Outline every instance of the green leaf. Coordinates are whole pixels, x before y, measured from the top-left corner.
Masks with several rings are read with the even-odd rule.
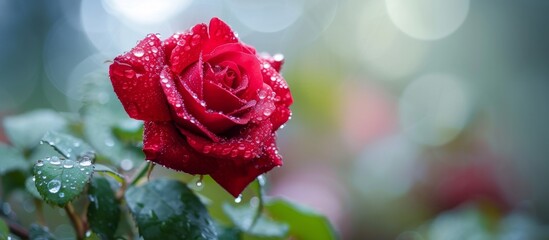
[[[338,239],[330,223],[326,217],[311,210],[287,201],[282,199],[272,199],[267,201],[265,206],[270,215],[277,220],[288,224],[290,228],[289,230],[291,236],[297,239],[306,239],[325,240]],[[314,228],[314,232],[310,230]]]
[[[270,237],[278,238],[287,236],[288,231],[288,227],[286,224],[277,222],[267,218],[265,215],[261,215],[252,227],[252,224],[256,215],[256,209],[245,206],[241,207],[235,207],[229,204],[224,204],[223,209],[237,228],[246,233],[254,236],[263,237]]]
[[[125,180],[124,176],[112,169],[104,165],[100,164],[95,164],[94,172],[105,174],[108,175],[117,181],[122,184]]]
[[[45,109],[41,109],[16,116],[6,117],[3,123],[6,133],[10,140],[14,145],[25,149],[29,149],[37,145],[44,134],[48,131],[59,131],[66,127],[68,121],[54,111]]]
[[[36,187],[35,182],[34,176],[32,177],[27,178],[25,182],[25,186],[28,192],[34,197],[38,199],[42,199],[42,198]]]
[[[51,234],[47,228],[36,224],[32,224],[29,231],[29,239],[49,240],[55,240],[56,238]]]
[[[21,152],[18,150],[9,146],[0,143],[0,175],[2,175],[10,171],[20,169],[26,169],[29,165],[25,160]]]
[[[2,176],[1,179],[2,192],[4,197],[6,197],[11,194],[14,190],[20,189],[25,187],[26,173],[26,171],[10,171]]]
[[[74,160],[81,156],[85,154],[91,154],[94,152],[92,148],[81,140],[72,136],[60,133],[48,131],[41,140],[47,143],[66,158]]]
[[[127,204],[137,223],[141,236],[145,239],[181,239],[182,236],[186,239],[217,239],[214,225],[205,207],[189,188],[184,184],[178,181],[165,179],[158,179],[149,182],[142,186],[129,188],[125,196]]]
[[[9,233],[10,233],[8,225],[1,219],[0,220],[0,239],[8,239]]]
[[[55,156],[36,161],[33,171],[35,178],[35,185],[38,191],[44,200],[49,203],[55,204],[62,207],[75,198],[82,192],[92,176],[94,166],[90,157],[85,155],[76,161],[69,159],[63,159]]]
[[[90,201],[87,214],[89,223],[92,231],[105,239],[112,239],[116,231],[120,217],[120,212],[119,203],[111,186],[107,179],[100,177],[96,177],[92,179],[88,192],[88,196]]]

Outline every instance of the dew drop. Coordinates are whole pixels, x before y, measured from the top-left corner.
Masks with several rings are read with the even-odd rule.
[[[64,168],[69,169],[74,167],[74,162],[71,160],[65,160],[63,166]]]
[[[60,190],[61,186],[61,182],[59,180],[55,179],[48,182],[47,187],[49,192],[52,193],[56,193]]]
[[[35,182],[36,180],[35,176],[33,176],[32,181]]]
[[[158,52],[158,48],[153,46],[151,49],[151,50],[153,53],[157,53]]]
[[[131,79],[132,78],[135,76],[135,72],[131,69],[128,69],[124,71],[124,76]]]
[[[55,165],[59,165],[61,162],[59,158],[55,156],[53,156],[52,158],[51,156],[50,164]]]
[[[37,171],[37,174],[40,175],[42,173],[39,169],[39,171]]]
[[[194,35],[192,38],[191,44],[192,46],[196,46],[199,42],[200,40],[200,36],[198,35]]]
[[[236,198],[234,200],[235,203],[240,203],[242,200],[242,194],[241,194]]]
[[[272,114],[272,110],[268,108],[264,110],[263,113],[266,117],[270,116]]]
[[[90,159],[89,158],[85,158],[84,160],[79,163],[79,165],[83,167],[90,166],[92,163]]]
[[[40,167],[44,165],[44,164],[43,160],[38,160],[36,164],[36,166]]]
[[[108,147],[113,147],[114,145],[115,144],[113,139],[109,139],[105,140],[104,144]]]
[[[136,47],[133,51],[133,55],[137,57],[142,57],[144,54],[144,50],[142,48],[138,47]]]
[[[263,66],[263,68],[269,68],[271,65],[268,63],[264,63]]]
[[[162,80],[162,83],[168,83],[168,79],[164,78],[162,78],[161,82]]]
[[[280,54],[275,54],[273,57],[274,60],[278,62],[283,61],[284,57],[283,55],[279,53]]]
[[[177,108],[181,107],[181,103],[180,105],[179,103],[175,105]]]
[[[184,46],[186,43],[187,42],[183,39],[179,40],[177,43],[177,45],[182,46]],[[176,35],[173,37],[177,36],[179,35]]]
[[[205,147],[204,145],[203,152],[203,153],[207,154],[211,151],[212,147],[213,146],[207,145]]]
[[[59,192],[59,197],[62,198],[64,198],[65,195],[62,191],[60,194]]]
[[[258,93],[259,100],[260,99],[265,99],[267,95],[266,91],[262,90],[261,89]]]

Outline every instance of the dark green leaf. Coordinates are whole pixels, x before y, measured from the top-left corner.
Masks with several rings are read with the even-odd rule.
[[[79,195],[84,189],[86,185],[89,181],[92,175],[94,166],[91,159],[87,156],[85,156],[76,161],[69,159],[63,159],[54,156],[54,157],[38,160],[34,167],[33,171],[35,178],[35,184],[38,191],[45,201],[62,207]]]
[[[2,175],[10,171],[18,169],[27,169],[29,165],[25,160],[21,152],[18,150],[9,146],[0,143],[0,175]]]
[[[29,149],[37,145],[44,134],[48,131],[61,131],[67,124],[67,120],[52,110],[42,109],[26,113],[21,115],[8,117],[4,119],[4,126],[6,133],[10,140],[15,146],[27,149]]]
[[[268,218],[264,215],[260,216],[256,223],[252,225],[256,213],[256,209],[245,206],[241,207],[235,207],[229,204],[224,204],[223,209],[229,217],[235,226],[245,233],[255,236],[264,237],[276,237],[278,238],[287,236],[288,230],[288,226],[285,224],[276,222]]]
[[[330,223],[326,217],[306,208],[297,205],[282,199],[271,199],[265,205],[266,209],[273,218],[277,220],[288,224],[290,228],[290,235],[298,239],[306,239],[325,240],[338,239]]]
[[[22,171],[11,171],[6,174],[5,174],[1,177],[1,181],[2,191],[5,197],[7,196],[13,191],[17,189],[25,188],[26,173]]]
[[[28,192],[34,197],[38,199],[42,199],[42,198],[36,187],[35,182],[34,176],[32,177],[27,178],[26,183],[25,181],[25,186]]]
[[[222,226],[223,225],[216,224],[216,229],[218,237],[219,240],[240,240],[241,238],[241,232],[238,228]]]
[[[113,238],[100,237],[100,235],[95,233],[96,232],[88,231],[85,236],[85,240],[98,240],[107,239],[111,239]]]
[[[9,233],[10,233],[8,225],[1,219],[0,220],[0,239],[8,239]]]
[[[66,158],[74,160],[81,156],[85,154],[89,154],[94,152],[92,148],[81,140],[72,136],[60,133],[48,131],[41,140],[47,143]]]
[[[183,237],[186,239],[217,239],[214,225],[205,207],[187,186],[179,181],[163,179],[158,179],[149,182],[142,186],[129,188],[125,197],[127,204],[137,223],[141,236],[145,239],[180,239]]]
[[[61,157],[62,155],[48,144],[40,144],[33,149],[29,158],[30,162],[33,163],[40,159],[43,159],[48,157],[55,156]]]
[[[120,212],[119,203],[111,186],[107,179],[100,177],[96,177],[92,179],[88,193],[90,203],[88,206],[88,210],[87,215],[90,226],[93,232],[105,239],[112,239],[116,231],[120,217]]]
[[[36,224],[32,224],[29,231],[29,239],[36,240],[55,240],[56,238],[51,234],[47,228]]]

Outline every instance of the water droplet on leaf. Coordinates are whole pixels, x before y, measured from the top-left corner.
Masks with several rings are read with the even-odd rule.
[[[47,187],[49,192],[52,193],[56,193],[60,190],[61,186],[61,182],[59,180],[55,179],[48,182]]]

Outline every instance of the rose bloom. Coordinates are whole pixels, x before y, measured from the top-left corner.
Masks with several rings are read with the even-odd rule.
[[[283,163],[277,151],[275,131],[281,127],[289,118],[291,114],[289,107],[293,100],[287,84],[279,73],[283,60],[281,55],[270,56],[265,54],[259,55],[254,48],[241,42],[226,23],[217,18],[212,18],[209,27],[205,24],[197,24],[186,32],[175,34],[162,42],[155,34],[150,34],[129,52],[115,58],[109,72],[113,87],[124,108],[130,117],[144,121],[144,143],[143,150],[148,160],[172,169],[192,174],[209,175],[232,195],[236,197],[258,176]]]

